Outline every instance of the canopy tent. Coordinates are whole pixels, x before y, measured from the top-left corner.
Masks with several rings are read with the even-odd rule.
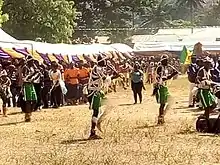
[[[141,52],[160,51],[182,51],[183,46],[186,46],[188,50],[193,50],[194,46],[197,43],[193,42],[159,42],[146,42],[144,43],[136,43],[134,46],[134,52]],[[216,41],[217,42],[202,42],[203,48],[203,50],[208,51],[220,51],[220,42]]]
[[[94,61],[96,60],[96,56],[101,53],[106,55],[110,58],[119,59],[117,58],[124,59],[129,58],[131,57],[131,53],[133,49],[126,45],[122,44],[105,45],[101,44],[96,44],[86,45],[80,44],[76,45],[62,44],[56,44],[44,43],[27,40],[25,40],[21,41],[17,40],[6,33],[1,29],[0,30],[0,58],[10,58],[8,57],[17,58],[22,58],[28,55],[34,56],[33,57],[33,58],[41,62],[45,61],[48,62],[54,61],[58,61],[62,60],[66,62],[77,61],[81,61],[79,60],[85,61],[89,59],[89,60]]]
[[[17,42],[17,40],[5,32],[0,28],[0,41],[9,42]]]
[[[156,54],[155,52],[174,52],[177,54],[176,52],[181,52],[185,45],[187,49],[192,51],[196,43],[201,42],[203,46],[202,50],[206,51],[215,52],[220,52],[220,27],[206,27],[204,28],[194,28],[192,34],[192,30],[191,28],[181,29],[161,29],[154,35],[137,35],[133,36],[134,49],[134,53],[137,54],[139,53],[144,54]]]

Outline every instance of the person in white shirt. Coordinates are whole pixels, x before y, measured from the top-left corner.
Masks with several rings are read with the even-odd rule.
[[[51,65],[52,69],[51,69],[49,74],[50,76],[51,81],[52,79],[53,84],[51,90],[50,89],[51,95],[51,101],[54,109],[55,108],[59,108],[59,107],[61,103],[62,95],[61,97],[62,93],[61,87],[60,84],[61,79],[62,81],[62,76],[60,70],[58,68],[58,64],[55,62],[54,61]]]

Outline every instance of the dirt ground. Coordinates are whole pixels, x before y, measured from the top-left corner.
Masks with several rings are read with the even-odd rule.
[[[0,122],[0,164],[9,165],[100,165],[140,165],[163,164],[167,165],[174,164],[191,164],[198,165],[203,164],[207,165],[220,164],[220,139],[218,136],[209,134],[200,134],[195,131],[195,125],[196,117],[202,112],[195,109],[187,109],[188,91],[188,83],[186,78],[180,78],[177,80],[172,81],[169,87],[173,98],[173,107],[167,112],[166,119],[166,124],[163,126],[156,126],[156,121],[158,113],[158,106],[156,103],[155,98],[150,96],[152,92],[152,86],[146,85],[147,91],[144,91],[144,102],[141,104],[133,105],[133,100],[131,90],[121,90],[116,93],[109,94],[107,104],[102,108],[108,111],[102,126],[104,133],[99,133],[103,138],[102,140],[90,141],[86,140],[89,134],[91,116],[91,112],[86,105],[71,107],[63,107],[57,110],[44,110],[34,113],[32,123],[23,123],[24,114],[21,114],[19,109],[10,109],[8,118],[1,117]]]

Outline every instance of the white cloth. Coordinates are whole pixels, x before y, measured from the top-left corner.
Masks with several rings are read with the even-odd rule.
[[[189,105],[193,105],[193,97],[195,93],[194,91],[193,93],[193,91],[196,86],[196,84],[194,83],[190,83],[189,88]]]
[[[59,86],[60,84],[60,80],[61,82],[62,78],[60,70],[56,70],[55,72],[51,70],[49,73],[50,78],[53,82],[54,87],[55,86]]]
[[[90,76],[88,86],[88,90],[96,92],[94,91],[101,91],[104,86],[104,83],[103,78],[106,78],[107,75],[105,73],[105,69],[102,67],[100,67],[96,65],[93,68],[91,74],[90,72]]]

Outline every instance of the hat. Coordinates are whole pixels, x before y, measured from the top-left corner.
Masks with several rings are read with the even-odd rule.
[[[168,60],[169,56],[168,58],[168,55],[165,54],[161,56],[161,60],[159,61]]]

